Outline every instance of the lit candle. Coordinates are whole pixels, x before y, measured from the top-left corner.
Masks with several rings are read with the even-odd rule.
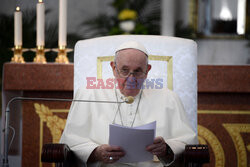
[[[58,44],[60,46],[66,46],[67,44],[67,0],[59,0],[59,32],[58,37],[59,35]]]
[[[20,11],[20,7],[17,7],[15,12],[14,15],[14,45],[17,46],[21,46],[22,44],[22,12]]]
[[[37,46],[44,46],[45,44],[45,6],[43,2],[41,1],[43,0],[39,0],[39,3],[37,3],[37,26],[36,24],[37,28]]]

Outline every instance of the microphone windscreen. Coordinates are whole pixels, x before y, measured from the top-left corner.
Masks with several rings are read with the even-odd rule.
[[[134,102],[134,97],[130,96],[126,97],[125,103],[126,102],[128,104],[130,104]]]

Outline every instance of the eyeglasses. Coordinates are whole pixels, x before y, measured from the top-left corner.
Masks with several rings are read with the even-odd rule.
[[[129,72],[131,71],[127,69],[120,69],[119,71],[117,67],[116,67],[118,75],[123,78],[127,78],[128,77],[132,74],[134,77],[138,78],[142,78],[146,76],[146,72],[140,71]]]

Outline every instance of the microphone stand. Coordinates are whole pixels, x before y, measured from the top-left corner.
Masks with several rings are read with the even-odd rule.
[[[131,101],[130,99],[126,99],[123,101],[117,102],[119,101],[97,101],[85,100],[69,99],[51,98],[39,98],[21,97],[15,97],[11,99],[7,104],[5,112],[5,124],[3,132],[4,132],[4,150],[3,161],[1,167],[9,167],[8,158],[9,145],[8,145],[9,127],[10,107],[9,109],[11,103],[17,100],[27,100],[38,101],[40,100],[45,101],[52,101],[69,102],[88,102],[105,103],[131,103]]]

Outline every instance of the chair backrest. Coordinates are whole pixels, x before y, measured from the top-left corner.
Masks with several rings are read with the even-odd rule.
[[[101,79],[114,78],[109,63],[113,58],[116,48],[121,44],[128,41],[136,41],[144,45],[148,52],[149,56],[149,64],[153,65],[148,77],[149,81],[154,81],[154,79],[160,79],[163,84],[163,87],[167,87],[177,93],[181,99],[190,121],[194,130],[197,131],[197,46],[195,42],[191,40],[173,37],[146,35],[119,35],[115,36],[111,36],[101,37],[78,41],[75,47],[74,60],[74,93],[78,88],[87,86],[87,77],[93,77]]]

